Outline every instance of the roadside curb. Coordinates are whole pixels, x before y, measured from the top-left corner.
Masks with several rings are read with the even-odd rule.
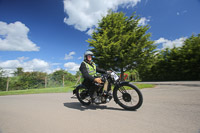
[[[163,85],[176,85],[187,86],[196,87],[200,87],[200,81],[164,81],[162,82],[133,82],[135,83],[144,84],[148,84]]]

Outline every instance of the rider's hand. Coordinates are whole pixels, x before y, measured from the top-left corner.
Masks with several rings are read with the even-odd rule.
[[[94,81],[98,83],[102,83],[102,82],[101,78],[95,78]]]
[[[107,75],[108,74],[112,73],[112,71],[107,71]]]

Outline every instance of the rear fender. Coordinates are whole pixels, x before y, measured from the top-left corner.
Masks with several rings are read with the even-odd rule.
[[[86,88],[87,89],[83,84],[79,84],[73,91],[74,96],[75,95],[78,88]]]

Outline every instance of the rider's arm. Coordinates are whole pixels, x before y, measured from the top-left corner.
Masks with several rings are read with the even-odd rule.
[[[96,71],[99,73],[106,73],[106,71],[105,70],[98,67],[96,67]]]
[[[89,74],[87,70],[86,66],[84,62],[82,62],[80,67],[79,70],[81,71],[83,78],[90,81],[94,81],[95,78],[90,75]]]

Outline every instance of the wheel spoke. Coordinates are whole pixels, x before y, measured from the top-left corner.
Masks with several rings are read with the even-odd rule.
[[[120,100],[123,100],[123,97],[121,96],[117,98]]]
[[[121,87],[120,87],[119,91],[123,94],[128,92],[126,90],[123,86]]]

